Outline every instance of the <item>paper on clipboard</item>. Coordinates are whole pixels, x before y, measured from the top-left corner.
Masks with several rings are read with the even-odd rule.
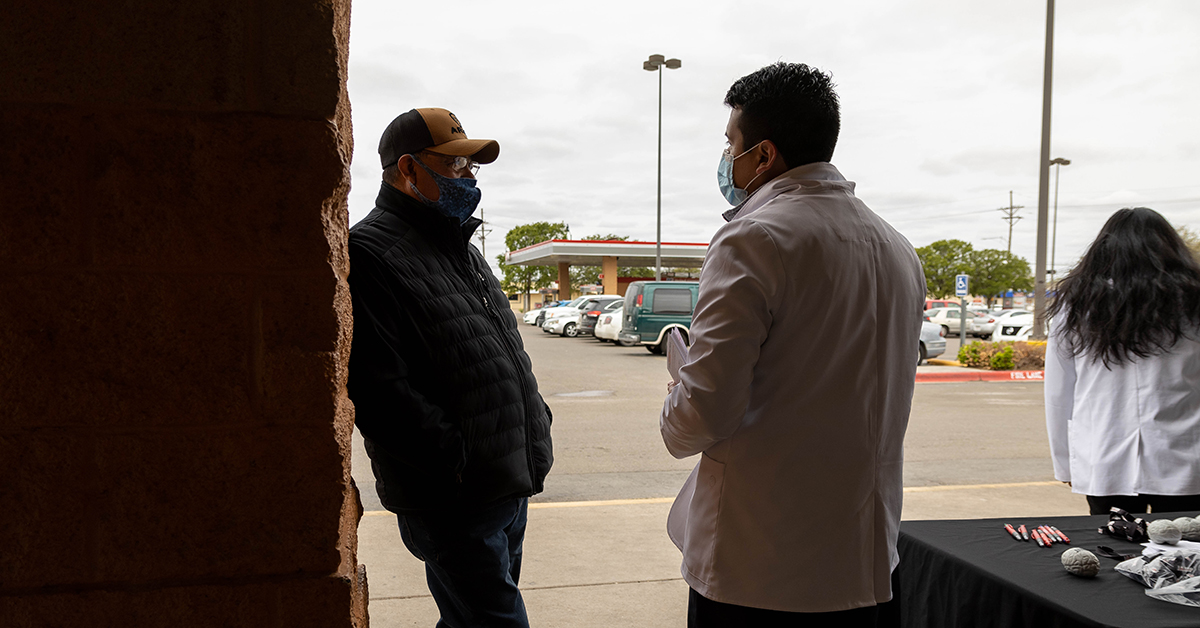
[[[672,328],[667,332],[665,340],[667,344],[667,367],[673,382],[680,382],[679,370],[688,360],[689,349],[682,336],[678,328]]]

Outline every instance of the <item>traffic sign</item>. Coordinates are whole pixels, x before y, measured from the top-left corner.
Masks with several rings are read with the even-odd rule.
[[[955,282],[955,295],[959,297],[964,297],[968,295],[969,276],[964,274],[962,275],[957,275]]]

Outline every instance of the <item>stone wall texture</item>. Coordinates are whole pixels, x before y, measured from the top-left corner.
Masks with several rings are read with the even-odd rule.
[[[356,528],[362,509],[349,474],[353,409],[344,392],[351,328],[346,245],[351,127],[346,85],[350,0],[232,0],[87,2],[12,0],[0,21],[0,399],[0,626],[140,627],[145,626],[366,627],[366,578],[356,559]]]

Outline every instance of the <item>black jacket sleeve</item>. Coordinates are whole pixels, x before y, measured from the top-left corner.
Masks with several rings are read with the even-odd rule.
[[[348,280],[352,299],[354,323],[348,378],[348,393],[356,408],[356,425],[364,436],[390,456],[419,469],[436,473],[437,468],[458,476],[466,464],[465,442],[461,430],[447,416],[444,410],[413,386],[408,372],[420,339],[403,304],[403,295],[397,294],[396,283],[390,281],[386,266],[371,253],[355,246],[350,246],[351,270]]]

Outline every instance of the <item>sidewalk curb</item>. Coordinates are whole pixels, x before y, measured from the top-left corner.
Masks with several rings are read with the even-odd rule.
[[[1000,382],[1016,381],[1023,382],[1044,382],[1044,371],[992,371],[969,369],[964,368],[962,372],[916,373],[916,383],[936,383],[977,381]]]

